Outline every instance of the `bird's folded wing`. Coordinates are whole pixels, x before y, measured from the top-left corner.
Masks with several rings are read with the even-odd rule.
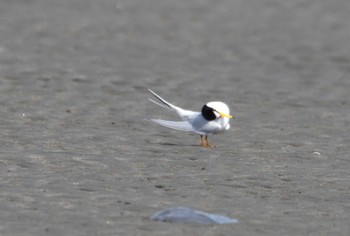
[[[194,129],[192,125],[189,122],[185,121],[170,121],[158,119],[147,119],[161,126],[177,130],[181,131],[192,132],[200,134],[203,133],[199,131]]]

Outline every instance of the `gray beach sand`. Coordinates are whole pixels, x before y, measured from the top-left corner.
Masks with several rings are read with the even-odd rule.
[[[232,235],[350,235],[350,199],[350,0],[329,1],[277,0],[242,1],[234,0],[138,0],[5,0],[0,3],[0,207],[0,235]],[[145,121],[144,117],[177,119],[176,115],[149,102],[147,88],[151,88],[169,101],[187,109],[199,110],[206,101],[219,100],[227,102],[236,118],[231,121],[231,131],[209,138],[217,147],[209,149],[199,147],[199,137],[159,127]],[[156,212],[172,206],[185,206],[238,219],[239,224],[210,226],[155,222],[148,218]]]

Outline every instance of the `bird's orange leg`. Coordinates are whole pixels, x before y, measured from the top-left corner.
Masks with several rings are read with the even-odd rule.
[[[208,137],[206,134],[205,139],[205,143],[204,140],[203,135],[200,135],[200,146],[209,148],[214,147],[216,146],[209,144]]]
[[[203,148],[204,147],[203,136],[204,135],[200,135],[200,144]]]
[[[206,143],[205,147],[210,147],[208,148],[214,147],[216,146],[209,144],[208,137],[206,134],[205,141],[206,139]]]

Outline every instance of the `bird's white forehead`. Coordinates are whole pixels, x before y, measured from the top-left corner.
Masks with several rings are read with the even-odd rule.
[[[229,114],[229,108],[225,103],[218,101],[212,101],[214,102],[210,102],[206,104],[207,106],[212,108],[217,111],[225,114]]]

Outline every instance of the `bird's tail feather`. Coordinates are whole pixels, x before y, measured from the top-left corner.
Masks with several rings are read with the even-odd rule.
[[[166,106],[162,104],[157,102],[150,98],[148,98],[149,100],[157,105],[167,109],[171,109],[170,108],[169,106]]]
[[[170,103],[165,100],[153,91],[151,89],[147,89],[162,103],[157,102],[152,99],[149,98],[149,100],[158,105],[165,108],[169,109],[173,109],[177,108],[177,107]]]

